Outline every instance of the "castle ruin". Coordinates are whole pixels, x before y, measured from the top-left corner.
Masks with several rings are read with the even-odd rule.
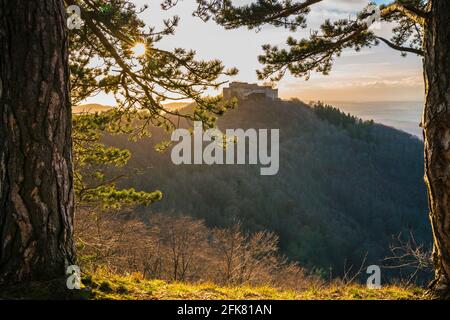
[[[274,100],[278,100],[278,89],[275,89],[270,86],[260,86],[257,84],[253,84],[242,82],[231,82],[228,88],[223,88],[223,95],[225,99],[229,99],[233,97],[240,99],[246,99],[252,96],[256,96],[268,98]]]

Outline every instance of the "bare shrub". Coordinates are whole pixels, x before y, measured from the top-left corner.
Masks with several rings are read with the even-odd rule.
[[[415,238],[413,233],[411,231],[405,240],[401,233],[397,235],[390,244],[390,251],[391,255],[385,258],[383,262],[383,267],[386,269],[393,269],[398,271],[400,275],[400,283],[409,284],[420,282],[427,282],[433,273],[432,254],[431,248],[427,248],[423,243],[418,243]]]
[[[147,227],[141,222],[135,219],[124,219],[123,214],[107,212],[100,212],[92,210],[88,208],[83,208],[82,210],[78,210],[75,216],[76,223],[75,238],[77,242],[77,247],[80,259],[80,263],[85,269],[94,271],[99,266],[106,266],[113,269],[134,270],[139,269],[137,262],[133,255],[140,251],[147,251],[151,246],[152,239],[148,235]]]
[[[208,229],[202,220],[197,220],[187,216],[175,216],[159,214],[150,217],[146,225],[131,214],[103,213],[97,214],[91,210],[83,209],[77,213],[76,235],[82,269],[95,271],[99,267],[106,267],[117,273],[128,273],[139,272],[146,278],[160,279],[169,281],[202,282],[208,281],[228,285],[271,285],[279,288],[300,289],[319,285],[322,281],[317,277],[311,276],[297,264],[280,255],[278,251],[278,236],[272,232],[262,231],[244,234],[239,223],[227,228]]]
[[[199,269],[198,261],[203,259],[203,252],[207,247],[207,229],[202,221],[193,219],[188,216],[182,216],[174,217],[158,215],[151,218],[152,229],[157,228],[160,245],[164,247],[165,249],[169,266],[170,279],[176,281],[185,281],[194,277],[191,271]]]
[[[258,232],[251,234],[244,234],[241,229],[241,225],[238,223],[231,227],[223,229],[213,229],[213,242],[214,248],[218,255],[217,259],[220,272],[218,274],[216,282],[239,285],[245,284],[260,285],[268,284],[282,288],[303,289],[309,286],[313,283],[317,284],[322,281],[317,277],[309,276],[297,263],[291,262],[285,257],[281,256],[278,252],[278,236],[272,232],[264,231]]]

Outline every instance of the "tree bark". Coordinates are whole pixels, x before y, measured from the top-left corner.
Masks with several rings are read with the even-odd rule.
[[[62,0],[41,0],[37,1],[21,0],[0,0],[0,281],[2,285],[33,280],[53,279],[63,277],[65,273],[65,265],[74,263],[73,224],[74,199],[73,192],[71,121],[71,111],[69,89],[68,47],[64,4]]]
[[[450,290],[450,0],[433,0],[429,2],[430,17],[424,29],[424,72],[426,91],[426,100],[422,123],[424,130],[425,156],[425,181],[427,185],[430,211],[429,215],[434,239],[433,260],[435,269],[435,279],[431,285],[432,290],[442,296],[449,296]]]

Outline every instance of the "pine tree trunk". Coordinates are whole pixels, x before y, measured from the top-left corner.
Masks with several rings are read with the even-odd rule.
[[[426,91],[426,99],[423,120],[425,151],[425,181],[427,185],[430,211],[430,217],[434,240],[433,260],[435,268],[435,279],[432,284],[432,289],[440,295],[449,295],[450,289],[450,0],[432,0],[430,4],[430,20],[425,28],[424,49],[425,49],[424,68]]]
[[[65,262],[72,263],[74,258],[73,234],[73,215],[74,205],[71,151],[72,147],[71,134],[71,109],[69,95],[69,81],[67,35],[65,24],[64,4],[62,0],[41,0],[37,1],[21,0],[0,0],[0,285],[33,280],[59,278],[65,275]]]

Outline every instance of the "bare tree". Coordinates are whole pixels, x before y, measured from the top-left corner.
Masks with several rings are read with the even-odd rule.
[[[275,256],[278,250],[278,236],[271,232],[265,231],[261,231],[251,235],[247,235],[244,243],[242,247],[243,249],[240,256],[240,263],[237,272],[237,279],[240,284],[247,283],[254,281],[257,274],[263,269],[275,264],[276,260]]]
[[[347,260],[344,261],[344,268],[343,272],[344,272],[342,277],[341,280],[344,285],[348,285],[355,282],[355,281],[362,273],[366,266],[367,256],[368,254],[367,251],[360,263],[359,267],[355,268],[354,265],[347,266]]]
[[[75,236],[79,253],[79,258],[84,270],[95,270],[99,266],[106,267],[117,270],[130,270],[143,271],[142,265],[136,257],[143,252],[148,252],[154,243],[154,239],[149,234],[148,229],[141,221],[134,219],[125,219],[123,214],[114,211],[110,212],[100,211],[97,209],[85,207],[77,212],[76,219],[77,227],[75,231]]]
[[[236,272],[235,272],[239,267],[239,261],[244,241],[244,237],[241,232],[241,225],[238,223],[231,227],[222,229],[214,229],[213,233],[214,237],[214,243],[216,248],[219,255],[219,259],[223,261],[223,263],[219,264],[222,269],[222,274],[223,276],[221,280],[225,283],[233,283]]]
[[[193,219],[187,216],[180,216],[176,218],[166,217],[159,215],[156,220],[153,220],[161,230],[161,237],[163,242],[168,248],[171,262],[172,276],[172,280],[177,281],[185,281],[189,271],[192,266],[195,255],[204,248],[207,234],[203,221]]]
[[[244,234],[241,230],[241,225],[238,223],[231,227],[223,229],[215,229],[213,233],[214,237],[214,245],[218,253],[219,265],[222,271],[220,277],[220,281],[228,284],[234,284],[255,283],[257,277],[260,281],[265,275],[265,280],[270,281],[271,275],[279,266],[280,261],[285,261],[277,256],[278,248],[278,236],[271,232],[265,231],[257,232],[253,234]]]
[[[77,216],[76,237],[83,269],[95,271],[96,268],[106,268],[117,273],[125,273],[140,272],[144,278],[190,282],[209,281],[217,283],[237,285],[246,284],[257,285],[268,284],[279,288],[302,289],[324,283],[317,277],[308,274],[297,264],[278,254],[278,236],[271,232],[262,231],[251,234],[243,232],[239,223],[228,228],[218,229],[208,229],[202,220],[196,220],[188,216],[152,215],[147,225],[129,213],[124,214],[107,212],[98,214],[94,211],[84,209]]]
[[[402,277],[402,280],[409,284],[414,283],[418,280],[419,275],[431,277],[433,273],[432,250],[431,248],[427,248],[423,243],[418,243],[415,238],[413,233],[411,231],[405,241],[401,233],[394,237],[390,245],[390,249],[391,255],[387,257],[383,260],[384,268],[387,269],[395,269],[399,270]]]

